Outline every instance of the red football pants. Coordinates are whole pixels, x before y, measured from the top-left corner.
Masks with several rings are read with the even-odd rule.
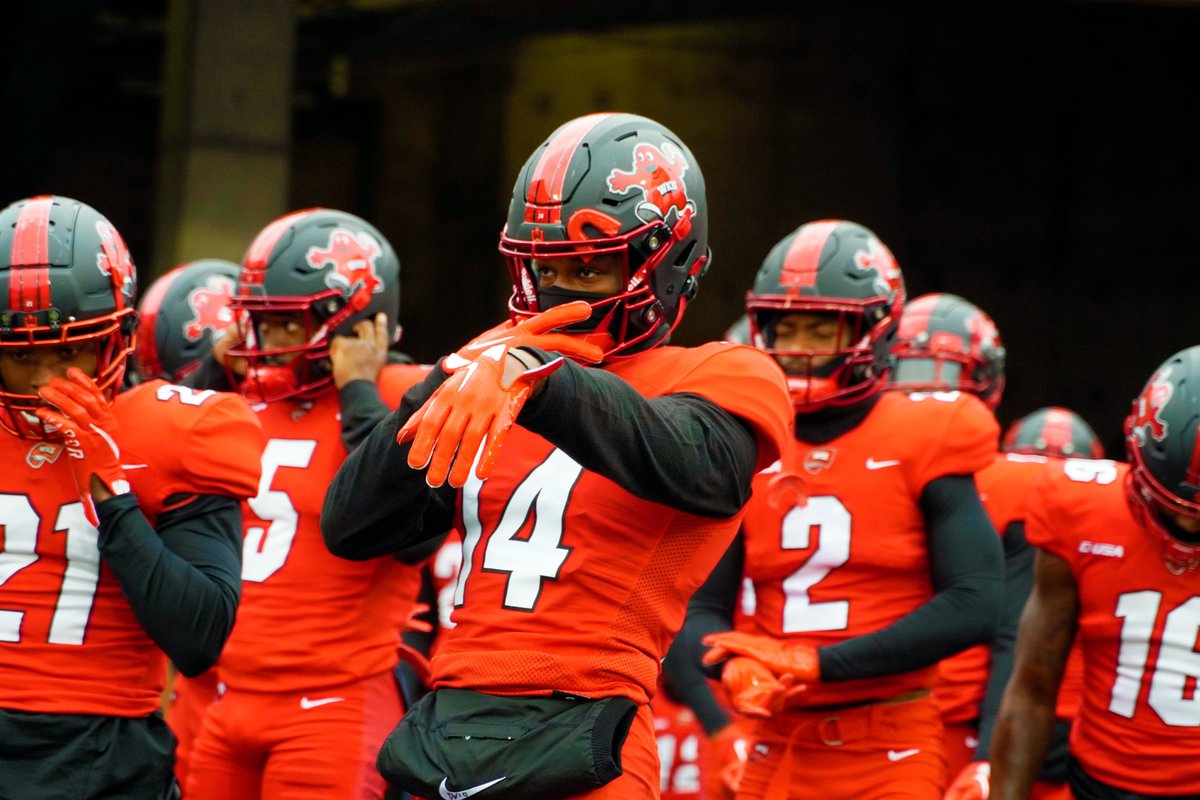
[[[175,676],[172,688],[172,701],[166,716],[166,721],[177,739],[175,773],[179,787],[186,787],[193,743],[200,727],[205,709],[216,698],[218,681],[215,669],[211,669],[194,678],[188,678],[179,673]]]
[[[977,726],[970,723],[945,723],[944,752],[946,759],[946,774],[950,780],[954,780],[968,764],[975,761],[975,752],[979,743]]]
[[[306,694],[244,692],[231,687],[208,709],[194,744],[185,797],[192,800],[357,800],[361,798],[382,798],[387,785],[374,764],[382,743],[403,716],[402,702],[393,672],[389,671],[366,680]]]
[[[749,756],[736,798],[742,800],[941,800],[946,786],[946,772],[942,744],[942,724],[937,705],[931,696],[898,703],[882,703],[835,711],[790,710],[769,719],[758,721],[751,732]]]

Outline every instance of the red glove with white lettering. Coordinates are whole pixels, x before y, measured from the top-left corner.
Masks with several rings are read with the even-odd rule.
[[[68,380],[53,377],[49,384],[39,390],[40,397],[58,410],[39,408],[35,413],[44,422],[58,428],[89,522],[98,528],[99,522],[92,496],[98,487],[111,495],[125,494],[131,489],[120,463],[120,451],[116,441],[119,430],[108,400],[92,379],[79,369],[73,367],[68,370]]]
[[[603,348],[576,336],[549,333],[554,329],[588,318],[591,312],[589,304],[577,302],[553,308],[508,329],[502,335],[473,343],[480,351],[471,362],[456,363],[457,353],[444,359],[453,373],[398,431],[397,443],[413,440],[407,463],[416,470],[428,467],[426,482],[434,488],[447,482],[460,489],[469,477],[473,461],[478,457],[475,473],[480,480],[488,477],[508,432],[538,382],[563,366],[565,357],[595,363],[603,360]],[[527,346],[556,350],[562,356],[548,363],[528,369],[529,354],[509,358],[511,350]],[[516,369],[516,375],[506,382],[506,366],[510,377]]]
[[[705,664],[716,664],[734,655],[747,657],[757,660],[779,676],[792,675],[798,683],[810,683],[820,680],[820,665],[816,648],[805,644],[787,642],[773,637],[733,631],[707,635],[702,642],[711,647],[702,659]]]
[[[975,761],[967,764],[945,793],[944,800],[987,800],[990,792],[990,763],[986,761]]]
[[[777,678],[768,667],[752,658],[735,657],[727,660],[722,672],[722,683],[735,710],[749,717],[762,718],[770,717],[784,708],[788,700],[806,690],[808,685],[798,683],[794,676],[786,675]]]

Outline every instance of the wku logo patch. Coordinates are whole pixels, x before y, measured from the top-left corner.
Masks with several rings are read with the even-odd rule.
[[[45,442],[41,442],[33,445],[27,453],[26,457],[26,461],[29,466],[36,469],[48,463],[52,464],[57,460],[62,451],[61,445]]]
[[[102,274],[109,276],[115,288],[123,295],[132,298],[135,287],[135,271],[126,246],[118,232],[106,221],[101,220],[94,223],[101,243],[101,252],[97,254],[97,266]]]
[[[626,171],[616,167],[607,177],[607,185],[614,194],[623,195],[639,190],[645,199],[637,208],[638,215],[643,221],[685,219],[695,213],[695,205],[688,197],[684,176],[689,167],[681,151],[669,142],[665,142],[660,146],[642,143],[634,147],[632,168]]]
[[[1172,367],[1166,366],[1153,376],[1148,386],[1138,398],[1135,404],[1132,432],[1139,444],[1144,443],[1147,434],[1157,441],[1164,441],[1168,431],[1168,426],[1161,416],[1163,410],[1172,397],[1174,390],[1173,384],[1168,381]]]
[[[325,276],[325,284],[348,299],[364,289],[368,294],[384,292],[384,286],[376,270],[376,263],[383,249],[370,234],[363,232],[356,233],[345,229],[334,229],[325,247],[311,247],[306,254],[306,260],[309,266],[315,270],[323,269],[327,264],[332,266]]]
[[[901,288],[901,275],[900,270],[891,252],[878,238],[871,236],[867,242],[867,249],[858,251],[855,255],[855,266],[865,271],[873,270],[877,273],[876,290],[883,294],[890,296]]]
[[[221,275],[213,275],[208,278],[205,286],[194,289],[189,293],[186,299],[193,316],[184,326],[183,331],[185,338],[193,342],[200,340],[206,330],[216,334],[230,327],[235,322],[229,305],[235,284],[231,278]]]

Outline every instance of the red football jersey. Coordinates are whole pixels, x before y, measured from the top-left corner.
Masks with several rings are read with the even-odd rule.
[[[141,627],[108,566],[99,559],[98,531],[87,522],[72,473],[60,445],[0,433],[0,462],[5,464],[0,501],[0,527],[4,549],[0,553],[0,707],[31,712],[143,717],[158,709],[165,673],[165,657]],[[171,494],[211,494],[242,498],[255,493],[264,436],[254,414],[241,398],[233,394],[194,390],[154,380],[118,395],[113,406],[123,467],[145,517],[154,524]]]
[[[1045,456],[997,453],[992,464],[975,476],[982,501],[997,532],[1002,536],[1009,525],[1024,521],[1027,496],[1036,478],[1046,466],[1047,460]],[[934,692],[945,723],[971,722],[978,719],[990,669],[990,645],[982,643],[940,662]]]
[[[644,704],[653,693],[664,654],[683,621],[687,601],[724,553],[737,530],[740,514],[725,520],[701,517],[637,497],[581,465],[541,437],[515,425],[490,476],[484,483],[472,476],[458,495],[460,529],[464,531],[463,561],[455,596],[455,623],[432,660],[435,685],[469,688],[499,694],[545,694],[555,690],[591,697],[622,695]],[[752,348],[715,342],[696,348],[661,347],[605,367],[649,397],[681,392],[701,395],[750,424],[757,436],[760,461],[773,462],[787,438],[792,411],[782,373],[768,356]]]
[[[1200,794],[1200,772],[1194,757],[1200,746],[1200,695],[1196,694],[1200,670],[1197,635],[1200,630],[1200,577],[1193,573],[1174,575],[1167,569],[1162,551],[1135,521],[1124,494],[1127,465],[1109,461],[1068,460],[1043,474],[1031,492],[1026,530],[1029,541],[1068,562],[1077,587],[1080,610],[1078,640],[1082,643],[1084,667],[1082,706],[1071,732],[1071,751],[1090,775],[1108,784],[1141,794],[1178,796]]]
[[[994,463],[976,475],[981,498],[998,533],[1002,536],[1012,523],[1025,521],[1028,493],[1050,459],[1044,456],[1011,453],[998,455]],[[934,691],[945,723],[964,723],[978,719],[990,668],[990,644],[973,647],[940,663],[938,681]],[[1077,642],[1071,651],[1060,688],[1056,716],[1062,720],[1072,720],[1077,716],[1082,688],[1083,668],[1081,651]]]
[[[924,520],[918,500],[926,484],[942,476],[974,474],[993,462],[999,429],[991,413],[974,397],[955,392],[901,394],[888,391],[859,426],[820,446],[792,439],[781,461],[757,476],[743,524],[746,553],[745,572],[753,580],[756,603],[753,631],[816,646],[830,645],[884,628],[933,597]],[[869,679],[815,684],[796,700],[797,705],[820,705],[886,698],[933,684],[936,666],[912,672]]]
[[[262,459],[262,478],[256,495],[244,504],[243,594],[235,627],[217,666],[220,677],[228,686],[245,690],[278,692],[318,690],[382,673],[396,665],[400,635],[419,588],[419,569],[402,563],[390,555],[360,562],[336,558],[326,549],[319,525],[325,490],[348,453],[341,439],[339,393],[328,390],[310,403],[278,402],[254,406],[268,440]],[[427,367],[392,365],[382,370],[378,383],[382,399],[389,408],[397,407],[405,391],[425,376]]]

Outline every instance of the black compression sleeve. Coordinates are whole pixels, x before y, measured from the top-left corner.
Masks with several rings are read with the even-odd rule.
[[[744,544],[740,533],[705,582],[691,598],[683,627],[673,642],[663,663],[665,684],[673,696],[692,710],[708,734],[714,734],[730,722],[729,717],[713,696],[701,658],[708,648],[701,643],[707,634],[731,630],[735,606],[739,599],[744,559]],[[719,671],[717,667],[710,676],[716,677]]]
[[[981,504],[972,475],[942,476],[927,485],[920,496],[920,504],[925,522],[934,597],[883,629],[819,649],[822,681],[839,681],[900,673],[926,667],[994,635],[1003,599],[1003,567],[999,539]]]
[[[1004,590],[1001,617],[991,648],[991,659],[985,696],[981,705],[978,744],[975,755],[976,760],[988,760],[991,735],[1004,689],[1012,672],[1017,630],[1021,613],[1033,587],[1033,550],[1025,539],[1023,522],[1014,522],[1007,527],[1003,536],[1005,564]]]
[[[326,491],[321,517],[321,530],[329,551],[343,559],[364,560],[405,549],[442,535],[451,528],[456,490],[448,485],[433,490],[426,484],[424,471],[412,469],[407,463],[411,442],[399,446],[395,440],[399,430],[408,419],[448,377],[439,367],[434,367],[424,381],[410,388],[395,411],[387,415],[346,458]]]
[[[232,629],[241,589],[242,520],[238,501],[228,497],[204,495],[159,516],[157,532],[145,518],[134,494],[123,494],[95,504],[100,521],[99,548],[143,628],[183,674],[192,678],[214,665]]]
[[[527,403],[517,420],[523,427],[546,438],[585,468],[611,480],[635,496],[701,516],[723,518],[735,515],[748,500],[757,454],[757,440],[747,424],[704,397],[686,392],[646,398],[620,377],[604,370],[584,368],[568,360],[563,367],[545,379],[541,395]]]
[[[339,403],[341,418],[341,438],[348,452],[353,451],[379,422],[386,417],[390,410],[383,400],[376,383],[372,381],[362,379],[350,381],[339,390]]]

